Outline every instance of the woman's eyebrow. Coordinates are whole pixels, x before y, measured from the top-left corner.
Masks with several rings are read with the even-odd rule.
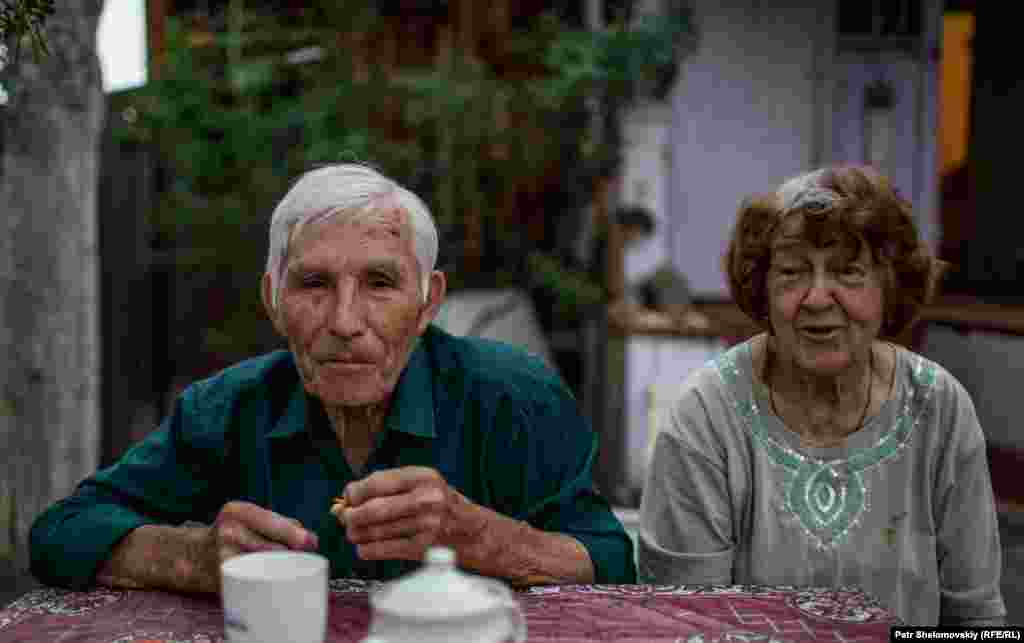
[[[784,238],[772,243],[771,249],[773,252],[786,253],[794,253],[807,248],[810,245],[804,240],[796,238]]]

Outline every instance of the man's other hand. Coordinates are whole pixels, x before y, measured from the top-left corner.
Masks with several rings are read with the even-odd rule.
[[[463,557],[466,552],[460,550],[470,546],[482,546],[487,515],[448,484],[438,471],[430,468],[410,466],[375,472],[366,478],[347,484],[343,496],[349,506],[337,517],[345,526],[348,539],[357,546],[358,556],[367,560],[405,559],[421,560],[426,550],[433,545],[451,546]]]
[[[223,561],[242,553],[275,550],[316,550],[318,546],[316,535],[303,528],[299,522],[248,502],[233,501],[224,504],[212,526],[194,526],[144,525],[128,533],[114,548],[110,556],[97,572],[96,579],[99,583],[116,587],[166,589],[176,591],[216,593],[220,592],[220,566]]]
[[[203,545],[207,553],[218,565],[229,558],[242,553],[281,550],[316,550],[318,546],[317,536],[304,528],[300,522],[254,504],[242,501],[230,501],[222,507],[213,525],[209,527]]]

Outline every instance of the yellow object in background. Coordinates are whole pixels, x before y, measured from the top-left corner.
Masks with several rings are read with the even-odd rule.
[[[940,113],[939,134],[940,174],[946,174],[966,162],[970,130],[971,77],[973,56],[972,43],[975,31],[975,16],[968,12],[947,12],[943,18],[943,32],[942,55],[940,66]]]

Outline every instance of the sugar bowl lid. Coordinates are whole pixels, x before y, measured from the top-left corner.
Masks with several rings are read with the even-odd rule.
[[[374,609],[399,616],[420,620],[441,621],[468,617],[503,608],[507,603],[507,589],[498,582],[461,572],[455,566],[456,554],[451,548],[436,546],[428,549],[424,558],[424,565],[418,570],[402,578],[387,583],[371,595],[370,600]]]

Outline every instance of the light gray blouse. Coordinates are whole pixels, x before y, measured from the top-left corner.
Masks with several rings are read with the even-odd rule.
[[[856,586],[868,592],[910,625],[1001,623],[1005,610],[1000,590],[1001,549],[984,439],[971,399],[958,381],[941,366],[904,348],[897,348],[894,390],[878,414],[839,447],[809,448],[771,412],[765,387],[754,377],[750,341],[735,346],[694,373],[681,384],[677,400],[660,424],[643,495],[638,553],[640,581],[653,583],[794,585],[827,587]]]

